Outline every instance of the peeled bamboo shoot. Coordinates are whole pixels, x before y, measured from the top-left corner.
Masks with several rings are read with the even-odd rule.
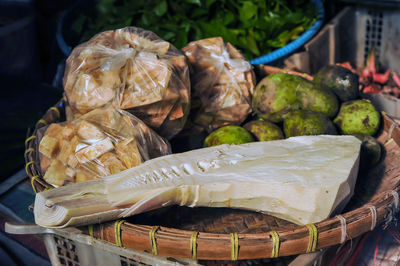
[[[104,178],[47,190],[36,195],[34,211],[36,223],[46,227],[60,227],[84,225],[121,218],[169,205],[176,204],[187,206],[226,207],[259,211],[299,224],[306,224],[320,221],[342,208],[352,196],[358,170],[358,162],[361,141],[352,136],[334,136],[322,135],[294,137],[284,140],[264,142],[256,142],[239,145],[224,145],[201,149],[178,154],[168,155],[147,161],[138,166]]]

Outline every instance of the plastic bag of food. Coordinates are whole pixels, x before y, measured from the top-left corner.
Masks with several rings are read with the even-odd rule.
[[[251,105],[251,98],[254,88],[256,82],[254,73],[250,64],[242,55],[238,50],[229,43],[225,43],[221,37],[216,37],[192,42],[182,49],[185,54],[188,58],[191,69],[191,77],[194,101],[199,101],[199,109],[194,115],[193,122],[201,126],[210,132],[217,128],[226,125],[238,125],[243,122],[248,114],[252,112]]]
[[[164,137],[170,138],[181,130],[185,122],[189,111],[190,89],[189,73],[186,58],[181,52],[168,42],[164,41],[152,32],[133,27],[128,27],[122,29],[107,31],[98,34],[86,42],[76,47],[67,59],[63,82],[66,97],[75,117],[83,114],[112,102],[119,108],[131,112]]]
[[[96,109],[74,120],[61,123],[54,123],[39,130],[38,135],[39,158],[41,174],[46,182],[56,186],[85,181],[110,175],[138,165],[146,160],[164,155],[170,154],[170,147],[168,142],[153,131],[137,118],[125,111],[116,109],[111,106]]]

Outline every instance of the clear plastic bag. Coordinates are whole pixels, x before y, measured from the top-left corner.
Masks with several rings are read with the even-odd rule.
[[[128,27],[121,29],[106,31],[98,34],[86,42],[78,46],[73,50],[66,63],[66,68],[63,81],[65,94],[74,116],[81,115],[112,102],[120,109],[127,110],[142,120],[164,137],[170,138],[181,130],[186,120],[189,111],[190,95],[190,85],[188,65],[185,56],[171,44],[161,39],[152,32],[133,27]]]
[[[39,157],[36,161],[40,162],[41,173],[45,181],[55,186],[59,186],[71,183],[75,183],[111,175],[138,165],[144,161],[171,153],[169,143],[138,119],[129,113],[122,110],[118,110],[110,105],[106,107],[96,109],[74,120],[61,123],[54,123],[39,130],[38,137]]]
[[[201,126],[210,132],[222,126],[229,125],[238,125],[243,122],[248,114],[252,112],[251,105],[251,99],[256,81],[254,73],[250,64],[242,55],[238,50],[229,43],[225,43],[221,37],[216,37],[192,42],[182,49],[189,61],[191,69],[191,80],[193,88],[193,93],[194,101],[199,101],[199,109],[195,111],[193,122]]]

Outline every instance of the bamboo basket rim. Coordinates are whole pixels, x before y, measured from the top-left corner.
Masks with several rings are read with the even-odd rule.
[[[310,225],[298,226],[293,229],[288,229],[259,233],[218,233],[198,232],[174,228],[133,224],[121,220],[86,227],[82,230],[91,236],[105,240],[120,246],[172,257],[193,258],[207,260],[228,260],[270,258],[307,253],[339,244],[373,230],[376,226],[389,222],[399,208],[400,178],[400,171],[393,173],[393,183],[390,189],[374,195],[369,202],[355,209]],[[26,148],[25,153],[26,170],[35,193],[52,188],[42,177],[34,162],[35,154],[35,141],[37,130],[51,123],[61,121],[64,102],[62,98],[55,106],[51,107],[37,123],[33,135],[27,138],[25,144]],[[382,112],[383,130],[389,135],[385,145],[396,145],[396,149],[400,149],[400,126],[386,114]],[[262,66],[263,70],[268,74],[280,72],[285,72],[301,76],[312,81],[312,77],[306,74],[269,66]]]

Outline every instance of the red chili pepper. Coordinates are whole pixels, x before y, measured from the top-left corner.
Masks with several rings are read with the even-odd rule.
[[[387,83],[389,79],[390,73],[391,72],[390,69],[387,69],[385,73],[381,74],[383,73],[372,73],[373,78],[373,82],[377,82],[383,84]]]
[[[366,68],[364,69],[363,70],[360,77],[360,82],[369,82],[370,73],[368,69]]]
[[[400,77],[394,72],[392,72],[392,78],[393,80],[400,89]]]
[[[365,86],[364,85],[363,91],[364,93],[368,93],[377,94],[381,93],[382,91],[378,85],[373,83]]]
[[[355,69],[351,66],[350,62],[347,61],[347,62],[336,64],[338,65],[348,69],[353,72],[353,73],[358,74],[356,69]]]
[[[369,73],[374,74],[376,73],[376,69],[375,54],[375,49],[372,49],[372,50],[368,56],[367,58],[366,67],[368,69]]]

